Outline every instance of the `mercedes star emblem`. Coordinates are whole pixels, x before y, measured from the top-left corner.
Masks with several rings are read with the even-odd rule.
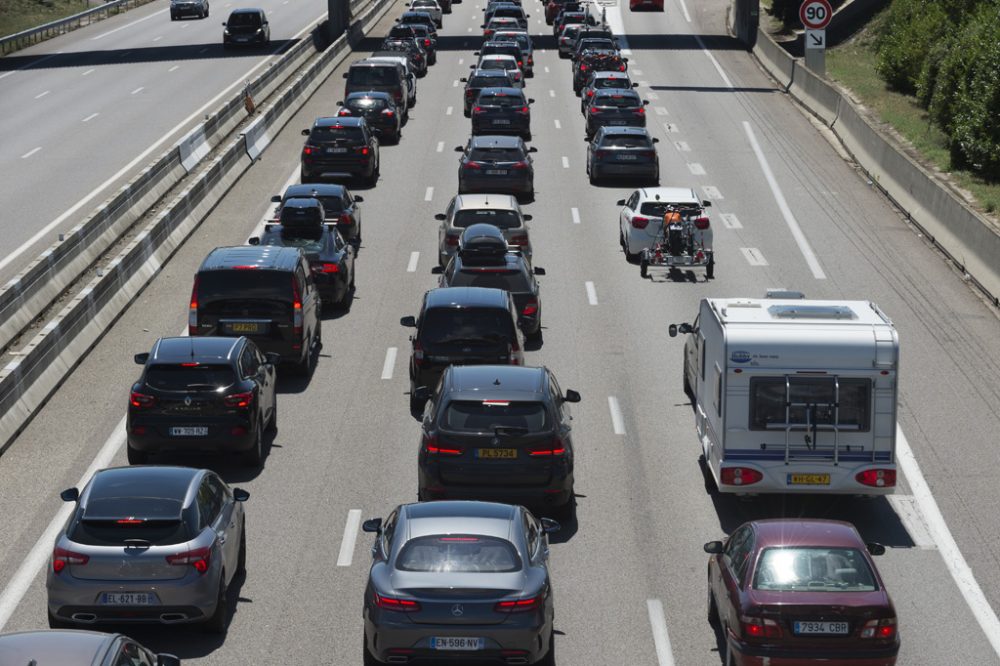
[[[185,406],[191,406],[192,402],[192,398],[189,396],[185,396],[184,401]]]
[[[464,613],[464,608],[462,604],[454,604],[451,608],[451,614],[456,617],[461,617]]]

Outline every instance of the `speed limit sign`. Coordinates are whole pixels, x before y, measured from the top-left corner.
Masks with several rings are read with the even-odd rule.
[[[830,22],[833,12],[830,2],[827,0],[804,0],[800,6],[799,15],[800,21],[806,29],[817,30],[825,29]]]

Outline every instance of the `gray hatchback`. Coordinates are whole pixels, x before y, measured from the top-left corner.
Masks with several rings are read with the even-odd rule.
[[[93,631],[69,630],[40,630],[18,632],[0,635],[0,664],[6,665],[117,666],[139,664],[147,666],[180,666],[181,660],[172,654],[155,654],[127,636]]]
[[[228,625],[228,587],[235,577],[245,571],[246,546],[243,502],[250,496],[245,490],[231,488],[213,471],[164,466],[135,466],[98,471],[81,493],[75,487],[62,492],[61,499],[78,505],[55,543],[46,583],[50,626],[54,628],[112,623],[203,623],[208,631],[223,633]]]
[[[444,501],[399,506],[384,520],[377,518],[364,522],[363,530],[377,534],[372,550],[373,561],[364,597],[364,666],[387,663],[402,664],[425,660],[465,664],[486,659],[508,664],[554,664],[552,587],[547,566],[549,554],[547,534],[559,530],[559,523],[546,518],[539,520],[523,507],[484,502]]]

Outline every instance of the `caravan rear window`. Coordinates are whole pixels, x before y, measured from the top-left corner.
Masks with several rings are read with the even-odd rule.
[[[804,430],[804,424],[837,425],[845,430],[867,432],[870,428],[871,380],[864,378],[822,377],[780,377],[753,377],[750,382],[750,430],[766,430],[783,429],[787,423]]]

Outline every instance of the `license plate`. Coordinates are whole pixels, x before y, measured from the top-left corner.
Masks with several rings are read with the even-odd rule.
[[[830,485],[830,474],[787,474],[787,481],[788,485]]]
[[[159,604],[158,598],[154,593],[142,592],[105,592],[100,595],[99,603],[103,605],[122,606],[133,606],[154,605]]]
[[[508,171],[501,169],[494,169],[490,170],[485,170],[485,174],[490,175],[507,175]]]
[[[171,427],[168,433],[172,436],[186,437],[207,436],[208,434],[208,427]]]
[[[480,650],[484,649],[485,639],[481,637],[432,637],[432,645],[435,650]]]
[[[619,160],[629,161],[633,161],[637,160],[637,156],[635,155],[625,154],[621,154],[617,156]]]
[[[222,324],[225,331],[230,334],[262,334],[267,332],[269,327],[269,321],[223,321]]]
[[[613,120],[609,122],[609,125],[616,126],[621,126],[626,125],[627,121],[623,120]]]
[[[327,148],[326,150],[327,154],[342,154],[347,153],[348,149],[345,147],[339,147],[335,148]]]
[[[832,635],[845,635],[849,633],[849,623],[844,621],[822,621],[818,622],[810,621],[797,621],[793,623],[793,632],[798,635],[808,634],[811,635],[821,634]]]
[[[478,449],[478,453],[477,457],[487,459],[517,459],[517,449],[511,449],[491,448],[489,449]]]
[[[493,119],[492,122],[495,125],[508,125],[512,122],[511,121],[507,119]]]

